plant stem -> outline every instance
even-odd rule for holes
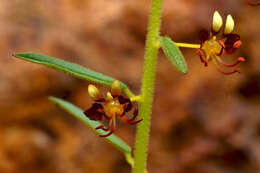
[[[133,173],[144,173],[146,168],[147,156],[149,137],[150,128],[151,112],[153,98],[154,84],[156,67],[157,59],[157,55],[159,47],[159,42],[160,28],[161,18],[162,0],[152,0],[152,5],[150,14],[149,18],[148,31],[147,36],[146,43],[144,63],[144,71],[142,83],[141,94],[142,100],[139,104],[139,118],[143,118],[143,121],[139,124],[137,128],[136,143],[134,155],[134,166]]]
[[[200,48],[200,44],[196,44],[182,43],[174,43],[179,47],[192,48],[199,49]]]

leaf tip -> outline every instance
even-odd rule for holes
[[[16,53],[12,53],[13,58],[14,57],[17,57],[19,55]]]
[[[48,99],[50,101],[54,103],[58,102],[57,101],[57,98],[53,96],[49,96]]]
[[[184,70],[180,71],[185,75],[188,73],[188,69],[186,69]]]

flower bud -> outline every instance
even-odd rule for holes
[[[115,95],[117,96],[121,94],[121,86],[119,81],[118,80],[114,80],[111,86],[111,91],[112,95],[116,96]]]
[[[99,89],[97,89],[94,85],[90,84],[88,87],[88,92],[90,97],[94,100],[100,99],[99,98],[101,95]]]
[[[234,21],[231,15],[229,14],[226,19],[225,29],[224,30],[224,34],[229,34],[233,31],[234,27]]]
[[[223,24],[223,21],[221,16],[218,11],[215,11],[213,15],[212,27],[213,31],[218,32],[221,28]]]
[[[113,97],[110,92],[107,92],[106,100],[109,101],[113,100]]]

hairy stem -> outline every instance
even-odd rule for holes
[[[134,156],[134,166],[133,173],[143,173],[146,169],[147,156],[148,148],[149,137],[150,127],[151,113],[153,97],[154,85],[156,67],[158,48],[159,50],[159,42],[160,28],[161,18],[162,0],[152,0],[152,5],[149,20],[147,37],[146,41],[144,69],[142,84],[141,93],[142,100],[139,104],[139,118],[143,118],[143,121],[138,125],[137,130],[135,149]]]

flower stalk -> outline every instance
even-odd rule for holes
[[[200,48],[200,44],[196,44],[182,43],[176,43],[175,42],[176,46],[180,47],[191,48],[199,49]]]
[[[149,137],[150,127],[151,113],[153,98],[154,86],[156,67],[158,50],[160,46],[158,46],[160,33],[161,16],[162,4],[162,0],[152,0],[152,4],[149,19],[148,30],[146,42],[144,62],[144,70],[142,83],[141,94],[142,101],[139,104],[139,118],[143,119],[142,123],[138,124],[136,138],[134,157],[134,166],[133,173],[143,173],[146,169],[147,161],[147,157]]]

